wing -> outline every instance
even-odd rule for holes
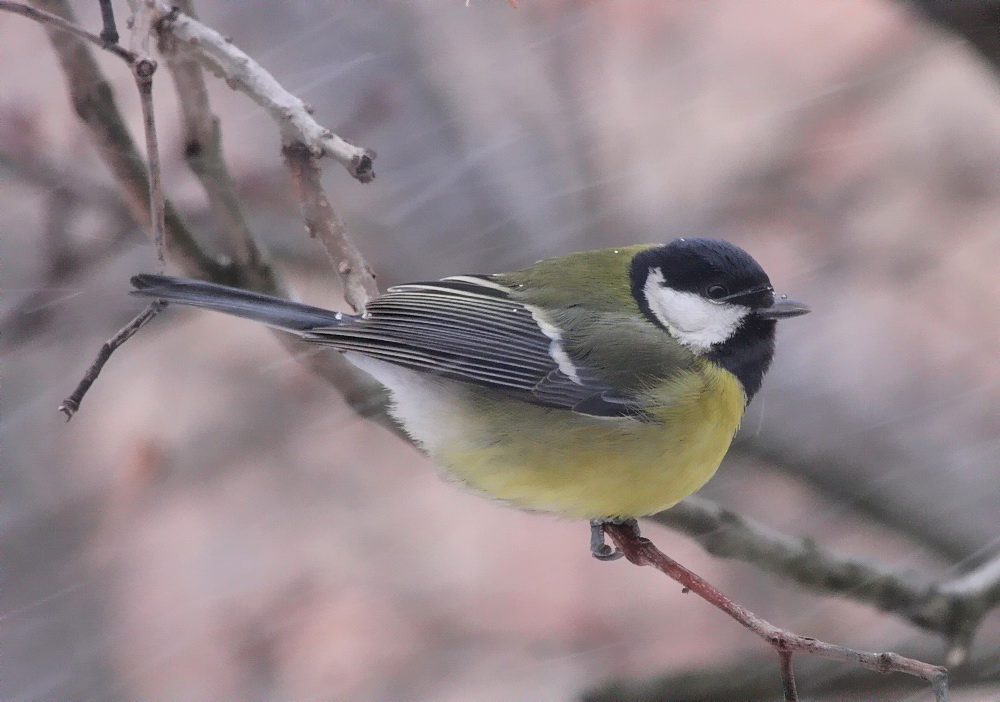
[[[332,327],[313,328],[303,335],[306,339],[431,374],[492,389],[513,398],[541,406],[571,410],[592,416],[646,418],[634,399],[619,393],[578,360],[570,357],[562,345],[560,332],[537,308],[512,299],[511,291],[488,276],[456,276],[435,282],[413,283],[394,287],[368,304],[365,315]]]

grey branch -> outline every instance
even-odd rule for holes
[[[712,555],[743,561],[817,591],[861,602],[901,617],[922,628],[945,636],[950,643],[948,663],[955,666],[965,660],[969,646],[983,618],[1000,604],[1000,554],[965,575],[935,582],[917,583],[913,575],[897,572],[883,566],[829,552],[821,548],[810,539],[788,536],[755,521],[724,509],[708,500],[693,495],[668,511],[654,515],[651,520],[691,536]]]
[[[200,65],[187,54],[176,50],[176,41],[166,40],[162,34],[159,49],[165,56],[173,76],[181,107],[184,132],[185,159],[202,184],[224,237],[242,286],[270,294],[288,296],[288,291],[272,267],[265,247],[251,231],[233,187],[232,180],[222,152],[221,126],[210,105],[207,88]],[[401,430],[387,413],[388,398],[383,387],[337,354],[303,352],[297,341],[278,331],[278,337],[293,356],[302,360],[316,373],[338,388],[353,411],[401,435]],[[362,305],[377,292],[370,268],[354,245],[347,238],[346,229],[326,203],[332,222],[317,224],[328,236],[319,238],[333,258],[336,251],[345,251],[355,259],[358,273],[343,280],[348,299]],[[310,200],[325,199],[317,177],[309,196]],[[194,18],[192,2],[185,0],[178,5],[189,16]],[[330,244],[335,231],[338,236],[336,245]],[[360,278],[364,270],[368,278]]]
[[[265,247],[251,231],[234,188],[233,180],[223,155],[220,121],[212,111],[203,74],[199,63],[188,56],[176,52],[176,42],[160,41],[158,49],[165,57],[173,79],[180,107],[184,138],[184,157],[191,171],[198,177],[223,237],[223,244],[236,265],[240,285],[269,294],[288,296],[287,292],[272,267]],[[189,0],[184,0],[178,6],[193,17],[194,13]]]
[[[374,273],[348,235],[345,226],[331,206],[322,188],[321,173],[314,156],[304,144],[294,143],[284,147],[283,152],[286,164],[291,174],[307,231],[322,244],[333,262],[342,283],[345,299],[355,312],[362,312],[368,301],[378,294]]]
[[[728,660],[713,667],[674,671],[645,680],[618,679],[606,681],[583,693],[580,698],[584,702],[687,702],[691,700],[712,700],[720,702],[775,699],[781,692],[771,658],[752,654],[747,656]],[[913,681],[895,676],[873,676],[861,668],[847,667],[828,659],[801,657],[796,663],[796,672],[808,699],[862,699],[871,700],[894,699],[926,699],[913,695],[916,688]],[[981,658],[949,674],[949,679],[956,691],[960,692],[963,686],[997,680],[996,653]],[[914,653],[920,658],[932,657],[935,652],[925,648]],[[966,695],[955,695],[963,699],[972,699]]]
[[[284,89],[274,77],[252,58],[215,30],[159,0],[147,0],[153,3],[160,15],[156,28],[162,42],[174,42],[178,53],[186,53],[234,89],[244,93],[267,111],[279,126],[285,144],[302,143],[314,157],[329,155],[342,164],[352,176],[364,184],[374,179],[373,163],[375,151],[353,145],[316,121],[310,113],[310,107],[301,99]]]
[[[70,16],[59,12],[54,8],[50,9],[42,6],[46,3],[34,2],[35,8],[19,2],[11,2],[7,0],[0,0],[0,10],[22,15],[46,26],[47,29],[53,29],[70,34],[81,40],[86,41],[119,57],[128,63],[135,62],[136,54],[115,44],[107,42],[101,37],[85,30],[71,20]]]
[[[84,397],[101,372],[113,353],[162,310],[166,306],[165,302],[157,300],[153,302],[130,322],[116,333],[113,337],[104,343],[96,357],[71,395],[67,397],[59,407],[59,411],[64,413],[68,422],[78,410]]]

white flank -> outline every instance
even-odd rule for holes
[[[347,360],[376,379],[390,390],[392,402],[390,411],[414,440],[426,451],[433,454],[455,439],[455,434],[461,434],[463,423],[461,391],[456,384],[429,374],[409,369],[355,352],[344,352]]]
[[[660,268],[650,268],[644,288],[644,295],[652,313],[677,340],[695,352],[706,352],[714,345],[729,340],[745,316],[750,312],[749,308],[738,304],[714,302],[695,293],[678,291],[663,284],[664,277]]]

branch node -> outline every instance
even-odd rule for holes
[[[351,174],[362,183],[369,183],[373,181],[375,177],[373,166],[373,159],[376,153],[370,149],[366,149],[365,153],[360,156],[355,156],[351,159],[350,170]]]
[[[152,78],[157,68],[157,64],[156,61],[147,57],[144,57],[139,59],[134,63],[133,70],[138,79],[147,80]]]
[[[894,654],[890,652],[884,652],[878,655],[877,671],[883,674],[887,674],[892,671],[894,660]]]

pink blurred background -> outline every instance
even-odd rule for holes
[[[575,250],[695,235],[729,238],[753,252],[781,291],[811,303],[815,313],[782,327],[777,361],[731,455],[703,494],[779,530],[931,580],[973,565],[998,547],[1000,353],[1000,89],[995,73],[960,39],[932,26],[910,6],[881,0],[597,3],[430,0],[396,3],[220,1],[198,5],[203,19],[257,59],[335,131],[378,152],[375,183],[362,187],[331,162],[325,175],[330,197],[384,285],[451,274],[504,270]],[[68,104],[64,82],[43,32],[23,18],[0,14],[0,256],[4,263],[3,537],[3,698],[11,700],[573,700],[613,679],[717,671],[715,679],[766,680],[777,697],[778,671],[757,639],[648,569],[590,559],[585,525],[513,511],[458,491],[405,443],[347,410],[337,391],[291,357],[267,330],[219,315],[172,308],[117,353],[71,424],[55,411],[106,338],[141,308],[127,293],[129,275],[155,268],[152,250],[138,231],[69,276],[52,263],[53,231],[67,234],[72,257],[101,247],[122,225],[113,184]],[[277,128],[249,99],[211,82],[228,156],[252,223],[303,300],[342,306],[324,252],[305,235],[280,158]],[[748,566],[717,560],[680,535],[650,525],[646,531],[663,549],[778,625],[833,642],[942,660],[941,640],[867,607],[814,595]],[[184,164],[176,101],[165,70],[155,86],[167,192],[211,249],[215,226],[202,193]],[[834,699],[873,699],[840,668],[800,679],[803,693]],[[100,59],[135,130],[139,122],[132,78],[118,62]],[[994,662],[1000,649],[1000,618],[994,613],[984,624],[972,658]],[[931,699],[920,683],[896,678],[878,699]],[[995,668],[956,699],[992,699],[1000,670]],[[98,30],[96,3],[80,3],[81,22]]]

